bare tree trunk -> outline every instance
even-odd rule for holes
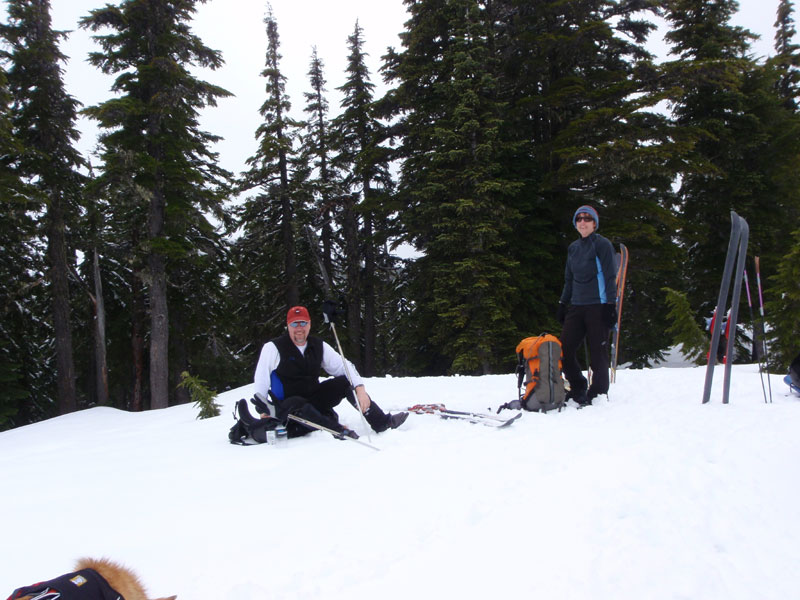
[[[150,308],[150,409],[166,408],[169,404],[168,358],[169,340],[169,327],[165,257],[155,249],[151,249],[148,261],[149,271],[148,275]],[[154,190],[150,201],[149,218],[149,238],[151,242],[158,240],[164,235],[165,201],[161,190]]]
[[[133,273],[131,284],[132,292],[131,339],[131,349],[133,369],[133,390],[129,410],[137,412],[142,411],[144,407],[144,399],[145,341],[144,326],[145,320],[144,293],[139,270]]]
[[[288,307],[300,304],[298,278],[295,253],[295,244],[293,226],[294,218],[289,190],[289,180],[286,153],[280,150],[279,159],[280,181],[280,193],[282,216],[281,226],[285,265],[286,295]],[[283,135],[279,133],[278,138],[283,140]]]
[[[364,251],[363,299],[364,303],[364,355],[363,376],[374,376],[375,370],[376,315],[375,300],[375,249],[373,239],[372,214],[364,214],[364,233],[363,237]]]
[[[95,368],[97,403],[101,405],[107,405],[109,401],[107,366],[105,319],[105,312],[98,252],[95,248],[94,253],[93,267],[95,310]]]
[[[753,320],[753,336],[752,359],[760,364],[765,355],[763,341],[765,336],[763,322],[755,317]]]
[[[331,285],[335,286],[335,274],[333,268],[333,234],[328,215],[329,213],[326,209],[324,219],[321,230],[322,254],[322,263],[326,273],[331,281]],[[330,300],[337,300],[339,299],[331,297]]]
[[[57,377],[57,403],[59,415],[75,411],[77,407],[74,363],[70,319],[68,268],[65,237],[65,226],[59,198],[52,196],[48,214],[48,255],[50,264],[49,277],[52,287],[52,305],[55,342]]]
[[[293,217],[290,198],[288,192],[282,190],[281,194],[282,212],[282,221],[281,225],[284,254],[285,272],[286,298],[288,307],[294,306],[300,304],[299,289],[298,283],[295,250],[295,243],[293,229]]]
[[[358,217],[355,210],[355,199],[351,197],[346,199],[343,214],[343,233],[345,245],[346,278],[348,354],[347,358],[353,362],[357,369],[361,370],[362,366],[360,359],[361,355],[360,284],[360,259],[358,239]]]

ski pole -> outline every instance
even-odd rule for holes
[[[370,427],[367,421],[364,413],[358,401],[351,373],[349,368],[349,364],[343,352],[341,344],[336,331],[335,325],[332,318],[331,319],[327,311],[323,310],[323,314],[325,322],[329,323],[334,336],[339,354],[341,357],[347,379],[354,397],[355,407],[361,416],[362,420],[366,427],[367,435],[368,438],[371,442],[371,437],[369,433]]]
[[[764,331],[764,337],[763,341],[764,347],[765,364],[767,368],[767,379],[770,403],[772,403],[771,383],[770,381],[768,368],[769,364],[769,357],[766,338],[766,325],[761,281],[760,274],[760,261],[758,255],[755,258],[755,267],[757,286],[759,295],[760,309],[760,313],[762,328]]]
[[[756,322],[753,309],[747,273],[745,268],[744,275],[744,280],[751,321],[753,325],[753,340],[755,346],[756,334]],[[759,367],[759,371],[764,399],[765,403],[767,403],[767,395],[764,383],[764,381],[761,360],[761,355],[762,353],[760,348],[756,347],[757,358]]]
[[[336,311],[335,306],[330,315],[325,307],[326,301],[323,305],[323,311],[324,321],[330,324],[337,346],[339,354],[342,359],[346,377],[354,396],[355,406],[362,418],[363,423],[366,425],[367,437],[371,440],[369,432],[370,428],[365,416],[358,402],[349,368],[348,362],[343,352],[333,321],[333,317]],[[326,293],[333,294],[331,280],[324,265],[324,262],[320,254],[315,234],[311,230],[310,226],[306,225],[305,228],[309,243],[316,258]]]

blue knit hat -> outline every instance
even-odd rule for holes
[[[588,213],[594,220],[596,225],[595,230],[599,229],[599,218],[598,214],[594,208],[587,205],[583,205],[576,210],[573,217],[573,226],[576,226],[576,219],[579,213]]]

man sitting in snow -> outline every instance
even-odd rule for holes
[[[307,308],[296,305],[287,312],[287,333],[263,345],[254,376],[256,405],[262,417],[271,416],[285,422],[288,413],[295,413],[321,425],[353,437],[358,437],[355,433],[341,426],[334,408],[346,397],[353,406],[358,406],[375,433],[399,427],[406,419],[409,413],[386,414],[367,394],[363,381],[354,366],[331,347],[319,337],[310,335],[311,321]],[[293,431],[289,432],[292,437],[308,433],[308,429],[291,421]],[[320,383],[319,378],[322,369],[333,377]],[[352,387],[345,374],[349,372],[352,382]],[[266,404],[258,401],[269,398]]]

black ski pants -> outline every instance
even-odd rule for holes
[[[298,396],[289,397],[284,400],[285,406],[288,412],[295,412],[301,417],[305,411],[305,418],[338,431],[341,427],[338,422],[338,416],[333,409],[346,397],[350,404],[357,408],[355,395],[348,380],[345,376],[338,376],[322,382],[313,393],[309,394],[307,398]],[[371,401],[370,406],[364,416],[371,427],[376,432],[384,431],[388,426],[389,418],[374,401]],[[304,405],[309,405],[314,408],[310,411]],[[323,419],[318,418],[312,413],[318,413]]]
[[[562,361],[563,371],[573,393],[587,389],[587,381],[582,373],[577,355],[582,342],[585,338],[589,349],[592,381],[587,393],[590,399],[602,394],[607,394],[609,386],[609,330],[602,318],[602,304],[570,305],[566,313],[560,338],[563,355]]]

